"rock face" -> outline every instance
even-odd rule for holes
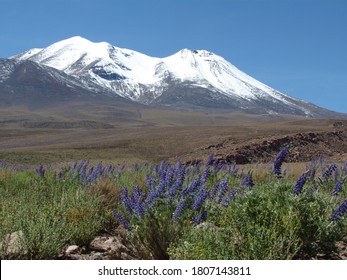
[[[346,146],[347,135],[346,131],[335,131],[337,132],[317,133],[301,133],[278,138],[274,138],[257,142],[237,148],[231,153],[225,156],[224,160],[228,162],[234,162],[237,164],[242,164],[251,163],[257,161],[270,162],[274,157],[274,152],[279,152],[282,148],[287,146],[291,151],[288,157],[288,161],[293,162],[304,162],[309,161],[321,154],[329,157],[335,154],[339,155],[347,152],[347,144]]]
[[[233,140],[229,139],[203,147],[182,158],[188,164],[198,161],[205,161],[209,154],[214,153],[215,160],[219,162],[226,162],[239,164],[260,163],[272,162],[278,152],[283,148],[288,147],[290,152],[286,160],[288,162],[307,162],[322,155],[331,158],[338,160],[347,160],[347,122],[343,121],[335,122],[331,131],[321,132],[312,132],[291,134],[283,136],[273,136],[266,138],[253,139],[237,145]]]
[[[68,246],[66,250],[62,254],[57,257],[57,259],[84,260],[133,260],[138,258],[134,253],[134,251],[130,245],[126,243],[124,237],[126,233],[124,229],[120,227],[116,231],[114,235],[108,235],[98,236],[93,239],[88,246],[80,247],[76,245],[72,245]]]
[[[0,248],[4,251],[4,256],[8,257],[12,256],[15,257],[19,255],[24,255],[28,252],[22,242],[23,238],[23,232],[21,231],[17,231],[10,234],[7,234],[4,239],[3,243],[0,244]]]

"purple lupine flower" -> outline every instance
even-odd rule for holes
[[[124,164],[120,166],[118,170],[119,173],[123,172],[125,170],[126,166]]]
[[[165,184],[166,175],[167,171],[164,169],[162,170],[160,170],[159,176],[159,180],[163,182]]]
[[[110,174],[114,171],[114,167],[111,163],[105,170],[105,172],[104,170],[105,174]]]
[[[136,173],[139,169],[139,167],[137,163],[135,165],[134,163],[133,169]]]
[[[185,173],[186,171],[184,167],[182,166],[178,167],[176,167],[176,175],[177,181],[180,181],[183,185],[183,183],[185,179]]]
[[[158,191],[154,188],[150,190],[144,203],[146,208],[150,207],[151,205],[151,204],[155,203],[158,198],[157,192]]]
[[[134,212],[140,217],[144,216],[145,212],[145,203],[143,202],[143,198],[145,195],[146,194],[142,191],[141,190],[139,186],[138,185],[134,187],[133,191],[133,195],[132,204]]]
[[[196,217],[194,218],[193,223],[194,225],[198,225],[199,224],[207,219],[207,212],[205,209],[205,211],[198,213]]]
[[[155,194],[159,197],[165,193],[166,189],[165,183],[164,181],[160,181],[158,187],[156,191],[157,194]]]
[[[318,189],[318,184],[315,184],[307,193],[307,195],[310,195],[311,194]]]
[[[88,181],[92,183],[95,183],[97,180],[97,168],[94,168],[92,166],[88,173]]]
[[[83,181],[85,180],[87,176],[86,173],[86,166],[83,166],[81,170],[80,176],[80,180]]]
[[[69,176],[69,177],[71,180],[74,176],[74,169],[70,169]]]
[[[63,178],[63,173],[61,170],[58,175],[59,180],[62,180]]]
[[[152,169],[153,169],[153,170],[158,177],[159,172],[159,168],[158,164],[155,164]]]
[[[340,175],[345,176],[347,175],[347,163],[345,163],[345,165],[341,168],[341,172],[342,174]]]
[[[219,183],[217,182],[216,181],[212,187],[209,192],[209,196],[211,199],[215,197],[213,196],[215,196],[217,191],[219,187]]]
[[[94,167],[92,167],[94,166],[90,167],[88,173],[88,177],[91,176],[94,171]]]
[[[345,214],[346,211],[347,213],[347,199],[346,199],[333,214],[331,217],[331,220],[334,221],[338,221],[340,218],[341,217]]]
[[[132,229],[130,223],[119,213],[115,210],[113,212],[114,217],[118,220],[119,224],[120,222],[128,231],[132,231],[130,230]]]
[[[41,164],[37,170],[36,168],[36,172],[40,177],[44,177],[45,173],[45,171],[43,165]]]
[[[173,198],[176,194],[178,190],[182,187],[183,182],[181,180],[177,179],[175,183],[170,187],[169,192],[169,197]]]
[[[216,203],[219,204],[223,198],[228,188],[228,183],[227,179],[223,179],[220,183],[219,186],[219,190],[215,200]]]
[[[237,164],[233,164],[229,166],[229,168],[228,172],[230,175],[231,176],[236,175],[238,173],[239,169],[236,165]]]
[[[89,182],[95,182],[96,180],[96,169],[92,166],[89,170],[87,176],[86,174],[86,178],[83,179],[86,180]],[[82,173],[81,175],[81,181],[82,179]],[[83,170],[84,170],[83,168],[82,172],[83,174]]]
[[[221,167],[222,170],[227,172],[228,168],[229,168],[228,164],[224,163],[223,165],[222,163],[222,169]]]
[[[214,158],[214,153],[211,153],[207,159],[205,165],[206,167],[213,164]]]
[[[313,183],[316,173],[317,169],[315,168],[314,168],[310,170],[308,175],[309,175],[311,183],[312,181]]]
[[[143,202],[140,199],[135,202],[134,203],[134,212],[135,212],[137,216],[142,217],[145,215],[145,206]]]
[[[222,204],[224,207],[228,207],[230,203],[232,196],[233,198],[236,194],[236,190],[234,188],[229,191]]]
[[[312,182],[314,181],[317,170],[317,161],[312,160],[310,163],[306,164],[307,176],[310,180]]]
[[[207,182],[210,177],[211,173],[210,167],[208,165],[200,177],[201,182],[203,183]]]
[[[172,219],[173,221],[177,221],[179,218],[183,213],[185,208],[185,201],[183,198],[179,203],[173,215]]]
[[[199,211],[202,205],[205,201],[208,196],[208,191],[205,189],[201,189],[196,196],[195,200],[192,205],[192,210]]]
[[[166,163],[163,159],[163,161],[161,161],[159,168],[159,173],[166,169]]]
[[[318,159],[317,161],[320,166],[322,167],[324,163],[324,159],[322,154],[321,154]]]
[[[87,161],[84,161],[81,167],[80,172],[80,180],[82,181],[86,180],[87,176],[87,168],[89,163],[88,159]]]
[[[240,186],[249,188],[250,191],[254,185],[252,178],[252,176],[251,172],[248,172],[247,174],[242,181],[241,180]]]
[[[193,167],[191,166],[186,166],[185,169],[185,174],[187,175],[192,173]]]
[[[299,195],[302,191],[304,185],[306,181],[307,175],[306,173],[305,173],[301,175],[299,179],[296,183],[293,189],[294,193],[297,195]]]
[[[165,184],[168,188],[169,187],[172,185],[174,177],[174,173],[175,171],[174,167],[170,166],[169,166],[166,172],[165,177]]]
[[[142,192],[139,186],[137,184],[133,189],[133,200],[134,202],[140,200],[142,196]]]
[[[288,147],[285,147],[278,153],[274,161],[273,170],[273,172],[277,178],[282,178],[282,176],[281,167],[285,159],[289,152],[289,151]]]
[[[89,160],[85,160],[83,164],[82,169],[87,169],[87,168],[89,164]]]
[[[156,182],[150,174],[146,174],[146,185],[151,189],[155,187],[156,183]]]
[[[133,211],[133,207],[132,202],[128,194],[128,189],[124,187],[123,187],[120,194],[121,200],[127,212],[131,215]]]
[[[185,196],[189,194],[187,193],[194,192],[201,184],[201,183],[199,179],[194,179],[192,183],[188,185],[184,190],[183,188],[182,195]]]
[[[75,160],[72,164],[71,169],[75,170],[74,169],[76,168],[77,164],[77,160]]]
[[[77,171],[76,169],[77,173],[80,173],[81,170],[84,165],[85,162],[84,161],[83,159],[77,167]]]
[[[332,194],[336,196],[341,191],[344,180],[345,179],[340,179],[335,185],[334,189],[332,193]]]
[[[323,177],[327,183],[328,182],[329,178],[332,174],[333,171],[337,169],[337,167],[335,163],[332,163],[323,173]]]
[[[176,163],[175,168],[177,171],[181,169],[182,168],[182,164],[180,160],[178,159]]]
[[[214,161],[213,164],[214,173],[216,173],[222,169],[224,165],[223,164],[223,163],[216,161]]]
[[[96,180],[97,178],[102,176],[103,170],[102,162],[99,162],[95,169],[95,174]]]

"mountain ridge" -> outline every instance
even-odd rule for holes
[[[243,72],[220,56],[205,50],[195,50],[183,49],[170,56],[162,58],[153,57],[131,50],[117,47],[105,42],[95,43],[79,36],[75,37],[60,41],[42,49],[33,49],[9,58],[15,61],[32,61],[38,64],[56,69],[71,77],[80,81],[82,86],[91,91],[102,92],[110,96],[117,96],[143,104],[157,106],[165,106],[175,109],[220,110],[260,114],[289,114],[310,117],[331,117],[338,114],[302,100],[288,96],[260,82]]]

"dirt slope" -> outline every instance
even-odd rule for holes
[[[278,152],[283,148],[287,146],[290,151],[287,162],[306,162],[323,155],[335,160],[347,160],[347,122],[343,121],[337,121],[331,127],[330,131],[318,132],[304,132],[278,136],[261,137],[241,142],[237,142],[230,139],[225,139],[217,143],[212,144],[208,146],[202,147],[183,157],[183,160],[188,163],[193,163],[197,161],[204,161],[210,153],[214,153],[214,158],[220,162],[232,162],[238,164],[242,164],[266,162],[272,161]]]

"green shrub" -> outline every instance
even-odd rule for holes
[[[284,173],[277,176],[268,168],[245,172],[234,165],[217,163],[212,156],[205,165],[185,166],[178,162],[175,166],[164,162],[159,165],[117,169],[112,165],[104,167],[100,162],[96,167],[88,165],[89,161],[74,162],[70,168],[64,167],[60,170],[45,169],[42,165],[36,170],[14,170],[0,167],[0,258],[5,259],[52,259],[62,252],[68,244],[86,245],[102,230],[112,230],[120,224],[131,230],[126,235],[127,247],[135,253],[138,258],[151,259],[305,259],[316,258],[318,254],[324,254],[327,259],[334,250],[336,242],[342,240],[347,232],[346,167],[314,161],[296,182],[298,175]],[[19,251],[9,253],[7,240],[15,233],[19,238]]]
[[[100,205],[96,197],[92,196],[89,192],[82,189],[78,186],[66,186],[60,182],[56,181],[39,178],[31,172],[23,171],[1,177],[0,184],[0,203],[1,207],[0,212],[1,229],[0,231],[2,242],[0,254],[1,258],[44,259],[50,259],[55,257],[63,251],[64,247],[70,244],[75,244],[80,245],[87,244],[96,234],[101,229]],[[6,253],[6,243],[4,238],[10,234],[19,231],[23,233],[21,237],[22,248],[26,248],[18,255],[10,255]]]
[[[169,205],[160,201],[158,201],[156,206],[150,210],[142,217],[138,217],[134,216],[131,221],[134,226],[128,235],[129,241],[133,246],[133,248],[137,248],[137,254],[144,259],[169,259],[168,250],[169,246],[178,239],[183,231],[191,222],[188,217],[187,211],[182,218],[177,221],[172,221],[172,215],[175,209],[173,205]]]
[[[202,227],[195,227],[187,228],[179,243],[169,248],[170,258],[175,259],[278,259],[313,258],[319,253],[330,254],[335,248],[336,241],[341,240],[345,229],[345,224],[330,221],[333,208],[331,201],[331,197],[323,193],[316,193],[312,195],[303,194],[298,196],[293,194],[291,185],[284,183],[279,184],[271,182],[269,183],[255,186],[252,191],[242,195],[236,195],[228,208],[218,208],[219,214],[210,213],[207,224]]]

